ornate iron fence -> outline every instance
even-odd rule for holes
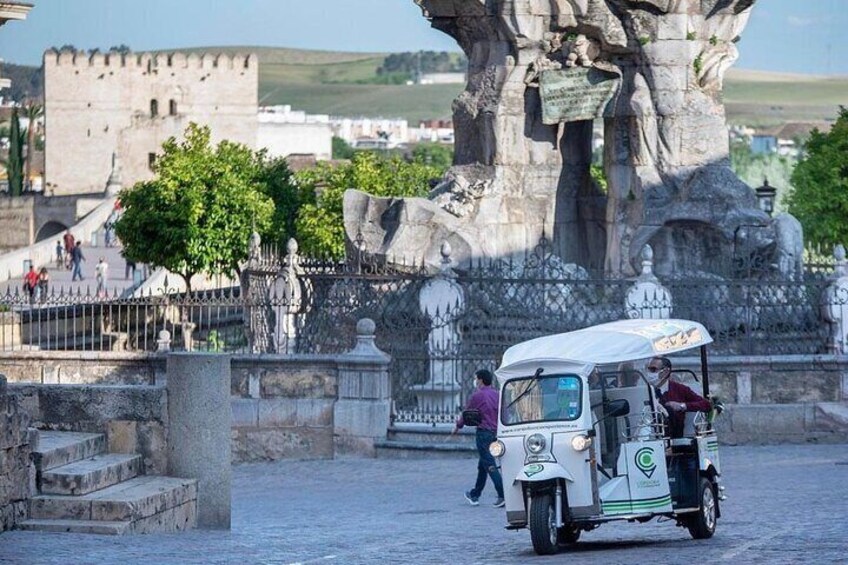
[[[635,279],[601,279],[580,268],[560,262],[545,240],[523,259],[483,261],[451,268],[449,250],[445,249],[442,270],[435,272],[420,265],[382,262],[361,256],[345,262],[301,258],[292,244],[285,254],[256,253],[243,273],[241,288],[183,294],[167,293],[121,298],[55,292],[33,300],[18,292],[0,297],[0,350],[115,350],[152,351],[167,343],[170,348],[236,353],[333,354],[345,352],[354,344],[358,319],[371,318],[377,323],[377,345],[391,356],[391,370],[396,421],[449,422],[474,386],[471,377],[477,368],[495,368],[506,348],[515,343],[543,335],[564,332],[626,317],[679,317],[701,321],[714,336],[716,354],[816,354],[844,348],[847,334],[833,331],[839,319],[848,318],[848,280],[839,258],[834,267],[810,270],[802,277],[775,278],[765,271],[736,278],[707,275],[658,281],[651,273],[650,255],[646,255],[642,275]]]

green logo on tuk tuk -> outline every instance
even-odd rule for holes
[[[647,478],[651,478],[657,467],[654,458],[654,449],[646,447],[638,450],[635,456],[635,463],[637,467]]]
[[[544,470],[544,466],[540,464],[532,464],[528,465],[524,471],[525,475],[529,478],[537,474],[542,472]]]

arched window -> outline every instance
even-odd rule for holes
[[[158,116],[159,112],[158,102],[156,99],[152,99],[150,103],[150,114],[152,118],[154,118]]]
[[[173,99],[172,98],[169,102],[169,114],[172,116],[176,116],[178,112],[178,108],[177,101]]]

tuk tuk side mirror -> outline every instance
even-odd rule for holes
[[[609,402],[604,411],[604,417],[611,417],[615,418],[625,416],[630,412],[629,402],[625,399],[617,399]]]

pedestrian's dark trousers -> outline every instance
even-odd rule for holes
[[[504,494],[502,478],[499,470],[493,457],[489,451],[489,445],[497,439],[496,432],[478,428],[476,434],[476,444],[479,456],[478,467],[478,473],[475,487],[470,494],[475,498],[479,497],[484,489],[487,475],[491,478],[499,498],[503,498]]]

